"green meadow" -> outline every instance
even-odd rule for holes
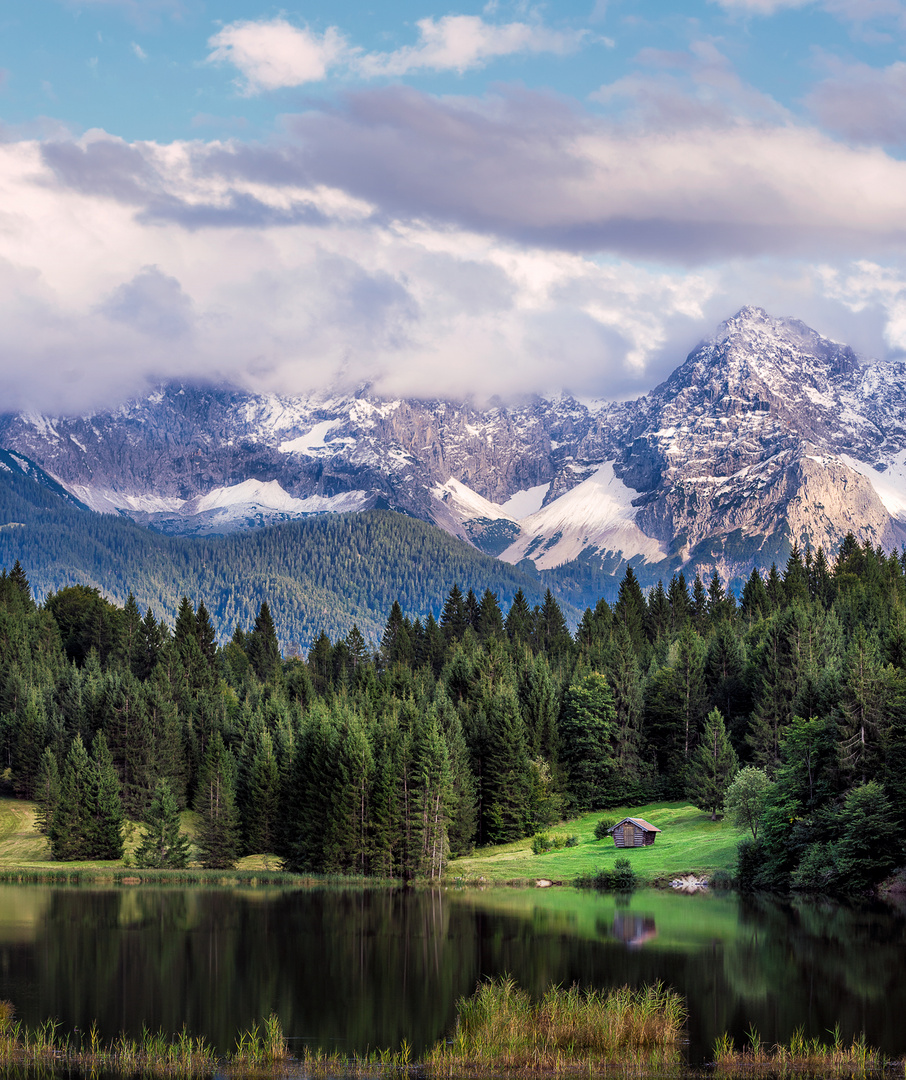
[[[619,857],[629,858],[640,885],[663,885],[686,874],[709,876],[719,869],[732,873],[736,856],[736,845],[743,834],[726,822],[712,822],[708,815],[681,801],[654,803],[588,814],[545,831],[551,836],[578,836],[578,844],[533,856],[530,838],[504,845],[477,849],[472,855],[450,861],[447,873],[447,883],[472,885],[509,883],[527,885],[543,880],[567,884],[600,868],[610,869]],[[126,859],[115,862],[58,863],[51,860],[47,840],[35,828],[35,803],[13,799],[0,799],[0,870],[107,871],[128,869],[141,834],[141,825],[127,825]],[[617,849],[611,839],[597,840],[594,835],[595,824],[604,816],[618,820],[627,815],[644,818],[662,830],[653,846],[625,850]],[[271,873],[279,871],[280,862],[275,856],[253,855],[237,862],[237,872],[265,871]],[[196,815],[187,811],[183,815],[183,829],[192,837],[195,831]],[[142,878],[156,876],[142,870]]]
[[[532,854],[531,837],[505,845],[477,849],[473,855],[450,861],[447,877],[466,884],[497,883],[532,883],[539,880],[569,883],[600,868],[611,869],[617,858],[629,858],[640,884],[660,885],[687,874],[709,876],[719,869],[733,873],[737,845],[744,833],[723,821],[711,821],[710,816],[682,801],[653,803],[588,814],[544,831],[549,835],[578,836],[578,844],[539,855]],[[642,817],[662,830],[651,847],[618,850],[610,837],[598,841],[594,835],[595,824],[604,816],[618,821],[625,816]]]

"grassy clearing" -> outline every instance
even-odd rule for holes
[[[822,1043],[818,1038],[808,1039],[801,1028],[796,1031],[787,1045],[781,1044],[768,1047],[754,1028],[748,1032],[749,1046],[738,1051],[726,1033],[716,1041],[714,1049],[715,1069],[722,1074],[737,1075],[754,1071],[784,1076],[794,1073],[826,1077],[861,1077],[889,1072],[891,1064],[877,1051],[867,1046],[864,1034],[846,1047],[838,1026],[833,1033],[834,1039],[832,1044]],[[897,1075],[902,1075],[903,1070],[901,1061],[896,1070]]]
[[[647,1069],[676,1064],[682,1059],[677,1045],[686,1015],[682,997],[658,984],[635,990],[626,987],[608,992],[551,987],[537,1004],[509,976],[482,983],[471,998],[457,1001],[458,1024],[451,1043],[441,1042],[429,1053],[427,1064],[432,1074],[450,1076],[464,1073],[532,1072],[557,1073],[579,1069],[585,1072],[616,1065]]]
[[[724,821],[711,822],[709,815],[681,801],[655,803],[588,814],[547,831],[552,834],[576,834],[579,838],[578,845],[535,856],[531,851],[531,838],[504,845],[479,849],[471,856],[450,861],[447,877],[467,883],[485,882],[530,884],[539,879],[570,882],[580,875],[589,875],[599,868],[611,869],[617,858],[628,857],[641,884],[659,884],[687,874],[709,876],[719,869],[732,872],[736,859],[736,847],[743,833]],[[632,849],[616,849],[612,839],[595,840],[594,825],[603,816],[621,818],[628,815],[644,818],[663,830],[652,846]]]
[[[363,883],[378,885],[388,883],[377,879],[360,879],[336,875],[328,877],[292,874],[280,870],[280,859],[273,855],[253,855],[240,860],[233,870],[209,870],[199,867],[191,867],[185,870],[139,870],[132,863],[144,828],[138,823],[128,823],[125,829],[125,859],[112,861],[91,860],[71,862],[57,862],[51,859],[48,841],[35,827],[36,803],[6,798],[0,800],[0,883],[73,884],[104,884],[133,885],[142,884],[236,886],[274,885],[288,887],[306,887],[329,884],[353,885]],[[197,823],[197,815],[186,810],[182,815],[182,828],[192,839]]]

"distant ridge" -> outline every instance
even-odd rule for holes
[[[93,510],[122,515],[159,532],[177,535],[225,534],[325,514],[391,509],[432,524],[506,563],[526,563],[579,602],[612,592],[627,563],[649,584],[676,571],[718,573],[737,587],[753,567],[784,561],[792,543],[834,550],[847,532],[890,549],[906,540],[906,365],[863,361],[849,347],[823,337],[797,319],[772,317],[758,307],[745,307],[715,329],[658,388],[633,403],[581,402],[568,396],[479,409],[466,403],[320,394],[296,398],[172,384],[112,411],[68,419],[15,414],[0,418],[0,445],[40,466],[48,478]]]

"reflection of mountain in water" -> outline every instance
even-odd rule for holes
[[[645,915],[628,911],[619,911],[614,914],[613,922],[609,925],[602,920],[598,922],[597,926],[600,936],[611,938],[629,947],[639,947],[657,936],[655,918],[650,915]]]

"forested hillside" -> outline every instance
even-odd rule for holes
[[[11,566],[18,559],[27,567],[33,593],[39,598],[68,585],[87,584],[121,605],[132,592],[143,611],[150,605],[158,618],[173,624],[182,595],[204,599],[220,633],[228,636],[236,622],[250,624],[264,598],[271,602],[278,638],[284,651],[307,650],[319,633],[344,636],[355,623],[368,641],[378,641],[388,611],[395,599],[414,615],[438,614],[452,580],[480,592],[489,587],[507,604],[520,587],[533,604],[541,599],[545,588],[536,575],[499,562],[426,523],[388,511],[319,516],[251,532],[203,538],[171,538],[144,529],[123,517],[89,513],[16,467],[0,470],[0,566]],[[567,603],[566,612],[574,625],[581,613]]]
[[[505,614],[490,589],[480,597],[451,586],[439,621],[408,618],[399,602],[391,606],[377,653],[369,649],[357,628],[337,639],[320,634],[305,660],[281,658],[270,607],[263,602],[254,621],[223,629],[232,635],[223,648],[204,602],[183,600],[172,631],[130,599],[118,608],[87,586],[65,587],[37,606],[21,566],[0,577],[0,734],[6,780],[18,796],[38,798],[57,857],[80,858],[63,841],[80,835],[115,852],[117,813],[159,821],[163,803],[195,807],[202,816],[201,856],[208,865],[227,865],[243,852],[276,852],[291,869],[437,877],[451,853],[531,834],[570,813],[681,795],[716,814],[726,798],[752,835],[741,847],[740,878],[744,887],[863,891],[903,864],[906,806],[906,558],[846,540],[834,562],[794,550],[783,573],[752,574],[738,603],[716,580],[687,584],[680,575],[644,596],[632,571],[624,577],[617,602],[587,609],[573,637],[552,594],[533,607],[519,591]]]

